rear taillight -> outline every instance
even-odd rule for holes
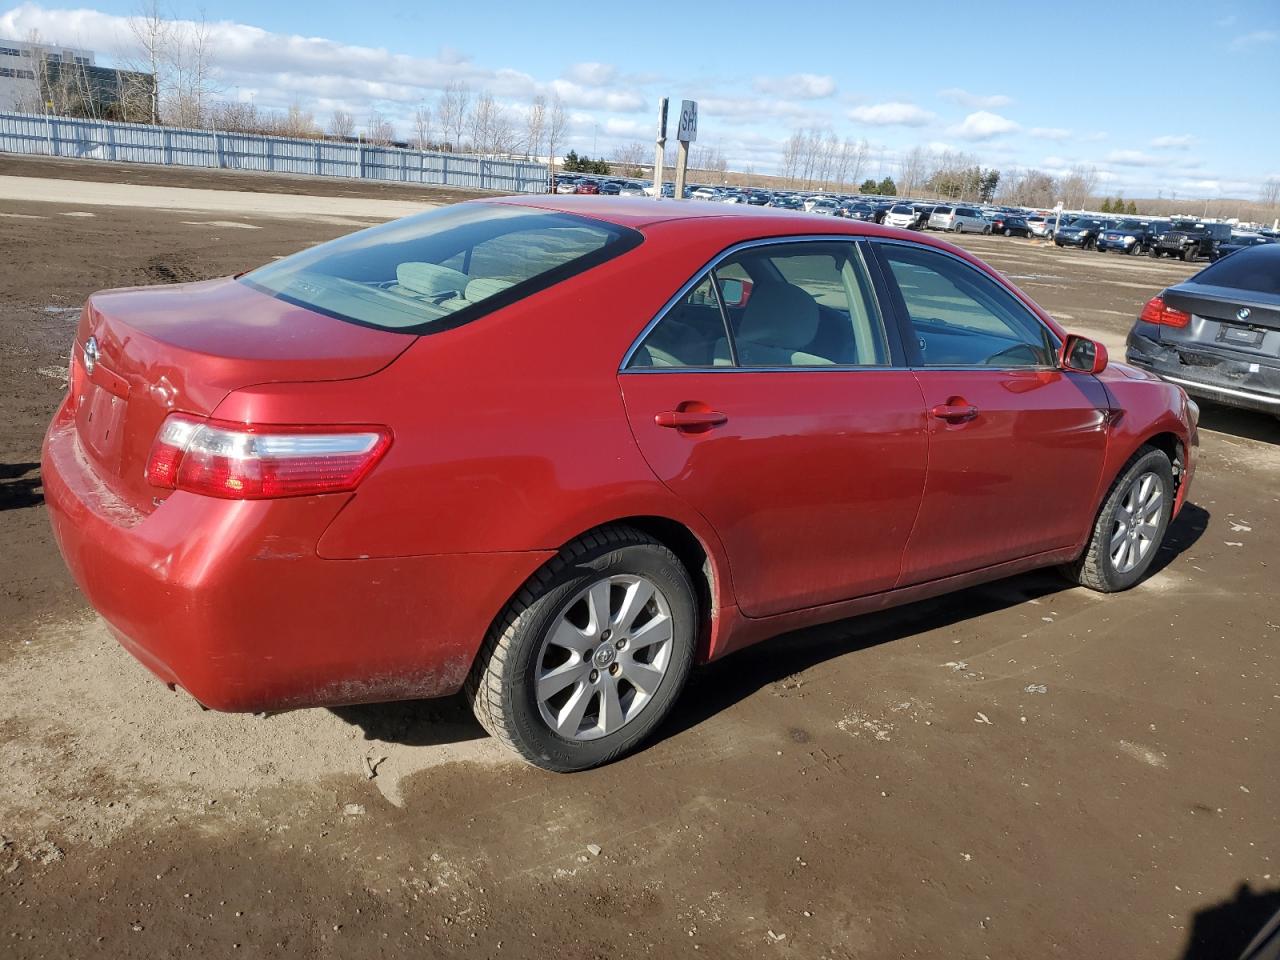
[[[1190,323],[1191,317],[1189,313],[1167,306],[1161,296],[1155,296],[1145,304],[1140,315],[1140,319],[1145,322],[1179,328],[1185,327]]]
[[[392,441],[387,428],[368,426],[261,426],[202,419],[183,414],[172,414],[165,420],[151,450],[145,472],[147,481],[158,488],[176,489],[227,499],[263,499],[349,491],[357,486],[383,456]]]

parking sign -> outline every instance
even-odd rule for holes
[[[682,100],[681,112],[677,140],[687,142],[692,142],[696,140],[697,130],[697,120],[698,114],[696,101]]]

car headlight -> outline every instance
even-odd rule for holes
[[[1130,245],[1136,242],[1136,237],[1130,236],[1125,236],[1122,242],[1126,245]]]

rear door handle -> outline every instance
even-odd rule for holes
[[[658,426],[683,430],[702,428],[706,429],[724,424],[729,418],[721,412],[710,411],[674,410],[661,412],[655,415],[655,422]]]
[[[961,399],[957,398],[948,402],[934,406],[931,411],[933,417],[952,423],[960,423],[974,419],[978,413],[978,408],[974,405],[966,402]]]

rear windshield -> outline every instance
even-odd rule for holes
[[[896,214],[905,214],[914,215],[916,211],[912,207],[904,205],[895,205],[890,212]]]
[[[241,277],[241,281],[260,291],[311,310],[367,326],[414,333],[427,333],[454,327],[581,272],[640,244],[642,237],[627,228],[574,215],[502,203],[467,203],[419,214],[346,236],[264,266]]]
[[[1271,294],[1280,294],[1280,247],[1265,244],[1242,249],[1225,257],[1206,268],[1194,277],[1193,283]]]

